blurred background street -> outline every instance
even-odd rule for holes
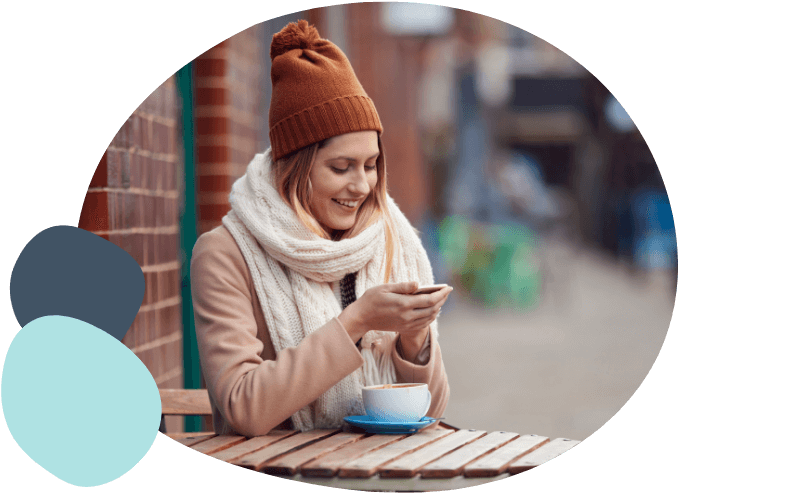
[[[638,387],[654,361],[667,332],[677,285],[677,240],[667,191],[645,140],[614,95],[583,66],[545,40],[497,20],[451,8],[409,3],[359,3],[312,9],[259,23],[210,48],[171,76],[133,111],[101,158],[86,195],[79,226],[115,243],[137,260],[145,274],[146,292],[141,308],[123,342],[141,359],[161,388],[200,388],[204,386],[197,357],[188,266],[197,236],[219,225],[229,209],[228,192],[254,155],[268,148],[268,113],[271,88],[269,48],[272,35],[291,22],[305,18],[346,53],[366,91],[376,104],[384,129],[389,193],[419,231],[433,265],[436,280],[456,287],[440,318],[440,341],[452,392],[446,420],[457,426],[584,439],[616,413]],[[169,432],[200,430],[209,424],[196,418],[169,417]]]
[[[551,274],[538,307],[524,310],[488,310],[458,295],[452,297],[440,320],[440,340],[450,381],[451,399],[446,415],[448,422],[457,426],[584,439],[601,426],[619,410],[638,387],[655,361],[670,322],[674,300],[673,279],[666,273],[652,272],[642,274],[595,251],[579,247],[569,242],[553,239],[545,242],[547,264]]]

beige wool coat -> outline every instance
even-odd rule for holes
[[[297,347],[287,348],[276,356],[246,262],[234,239],[224,226],[220,226],[199,237],[194,247],[190,267],[192,297],[201,368],[211,401],[214,431],[219,434],[263,435],[276,428],[292,429],[290,416],[313,401],[347,375],[361,367],[364,359],[339,320],[335,318],[305,338]],[[398,383],[411,382],[428,383],[432,398],[428,416],[442,417],[449,398],[449,387],[438,343],[431,338],[429,356],[424,364],[419,359],[405,360],[398,350],[398,338],[396,334],[390,345]]]

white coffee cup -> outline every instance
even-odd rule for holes
[[[431,402],[431,396],[426,383],[404,383],[402,384],[391,384],[370,386],[362,388],[362,395],[364,406],[368,416],[377,421],[392,422],[417,422],[428,413]]]

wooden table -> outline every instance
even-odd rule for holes
[[[471,429],[446,428],[441,426],[410,435],[384,435],[366,434],[352,428],[303,432],[279,430],[257,437],[203,435],[197,436],[169,435],[179,442],[209,456],[249,469],[298,481],[340,488],[374,491],[427,491],[456,489],[489,482],[528,470],[546,462],[575,446],[579,441],[562,438],[551,439],[536,435],[522,435],[503,431],[489,432]]]

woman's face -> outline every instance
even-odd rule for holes
[[[336,136],[326,141],[323,147],[319,148],[311,169],[310,178],[312,188],[310,205],[312,214],[328,233],[334,230],[347,230],[355,225],[357,211],[377,184],[378,176],[376,163],[379,155],[378,136],[376,131],[360,131]]]

